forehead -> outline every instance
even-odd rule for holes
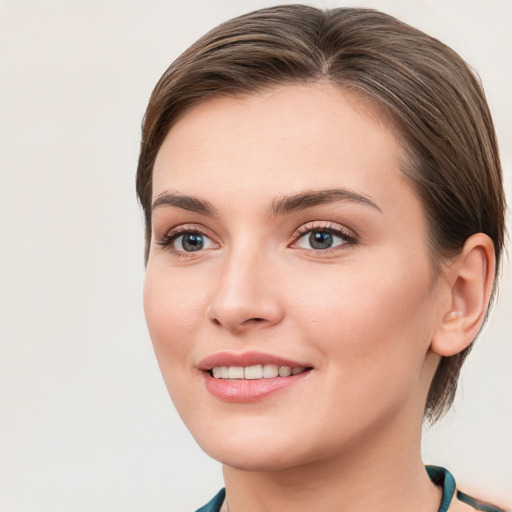
[[[375,194],[392,191],[398,186],[408,188],[400,170],[403,152],[396,140],[387,117],[367,101],[325,83],[284,86],[259,94],[210,99],[195,107],[173,126],[162,145],[155,161],[153,181],[153,198],[171,188],[184,193],[203,194],[220,201],[227,192],[242,195],[248,190],[257,191],[262,195],[291,194],[305,189],[320,189],[341,186]]]

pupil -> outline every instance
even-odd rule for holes
[[[319,231],[310,233],[309,240],[311,246],[315,249],[325,249],[331,247],[333,242],[333,239],[331,234],[327,232]]]
[[[204,243],[202,235],[195,233],[191,233],[183,236],[182,243],[183,249],[186,251],[196,251],[202,248]]]

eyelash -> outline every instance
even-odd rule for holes
[[[337,237],[343,240],[343,243],[336,246],[324,249],[301,249],[307,254],[313,254],[323,256],[329,255],[338,250],[343,246],[355,246],[358,242],[358,238],[351,232],[345,228],[337,224],[321,222],[314,222],[301,226],[293,236],[293,244],[295,244],[308,234],[315,232],[327,233]]]
[[[198,234],[209,239],[212,239],[207,235],[206,235],[203,229],[193,226],[182,225],[175,228],[163,234],[156,242],[156,244],[166,249],[172,253],[176,258],[183,257],[190,257],[194,251],[188,252],[174,249],[172,245],[175,241],[183,235],[188,234]]]
[[[353,246],[358,243],[358,239],[345,228],[337,224],[321,222],[316,222],[301,226],[293,235],[293,240],[290,246],[297,243],[306,235],[313,232],[318,232],[327,233],[342,239],[344,242],[331,248],[321,249],[313,249],[300,248],[305,254],[327,255],[336,251],[343,246]],[[198,234],[210,240],[212,239],[200,227],[183,225],[175,228],[163,234],[156,242],[156,244],[170,251],[176,257],[191,257],[195,251],[185,251],[177,250],[172,247],[173,243],[184,234]],[[196,252],[202,252],[201,250]]]

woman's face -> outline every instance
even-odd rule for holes
[[[190,111],[171,130],[157,155],[153,180],[153,231],[144,292],[145,313],[154,347],[168,389],[182,418],[202,448],[213,457],[232,466],[249,469],[279,469],[321,460],[384,437],[399,440],[419,428],[428,384],[435,366],[428,348],[440,318],[440,280],[433,277],[426,241],[425,219],[420,203],[400,171],[401,149],[384,120],[361,101],[327,84],[279,87],[265,94],[209,100]]]

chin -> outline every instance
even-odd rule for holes
[[[272,433],[264,432],[247,429],[243,430],[225,430],[213,432],[207,429],[197,429],[197,431],[191,430],[192,434],[202,450],[212,458],[221,463],[240,470],[262,472],[282,470],[309,462],[311,447],[307,447],[304,443],[297,443],[290,440],[289,431],[279,435],[275,428]]]
[[[276,446],[268,446],[268,442],[266,446],[258,446],[254,448],[246,447],[242,450],[224,446],[206,447],[200,446],[209,456],[223,464],[237,469],[242,471],[261,472],[269,472],[285,470],[308,462],[305,456],[301,456],[301,454],[285,455],[286,451]]]

